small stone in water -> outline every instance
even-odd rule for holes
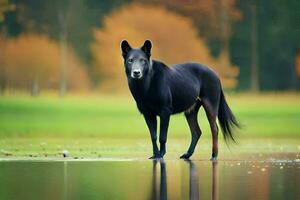
[[[283,169],[283,166],[280,166],[280,169]]]
[[[265,168],[261,168],[261,172],[262,170],[263,172],[267,170]]]
[[[1,149],[1,153],[5,155],[6,156],[11,156],[14,155],[10,152],[6,151],[3,149]]]
[[[69,152],[66,150],[65,150],[62,152],[63,156],[64,157],[68,157],[69,156]]]

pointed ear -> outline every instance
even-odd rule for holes
[[[126,40],[122,40],[121,45],[122,55],[124,58],[125,59],[129,51],[132,49],[128,42]]]
[[[151,55],[151,52],[152,44],[150,40],[146,40],[141,48],[141,49],[148,57],[149,59]]]

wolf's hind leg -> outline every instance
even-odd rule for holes
[[[187,120],[191,133],[191,142],[189,147],[186,153],[181,156],[180,158],[184,159],[188,159],[193,153],[199,139],[201,135],[201,130],[198,123],[197,116],[199,110],[201,105],[200,101],[197,101],[195,105],[194,104],[193,109],[189,109],[186,113],[185,111],[185,116]]]
[[[212,153],[211,160],[213,161],[217,159],[218,153],[218,128],[216,119],[217,117],[218,106],[217,103],[212,103],[209,101],[205,99],[203,99],[203,106],[205,110],[210,126],[212,135],[213,142],[212,143]]]

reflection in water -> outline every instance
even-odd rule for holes
[[[153,160],[152,179],[152,190],[150,199],[154,199],[165,200],[167,199],[167,177],[166,164],[164,160]],[[189,166],[189,199],[191,200],[195,200],[200,198],[199,191],[199,177],[197,168],[194,162],[190,160],[186,160],[186,164],[187,162]],[[219,200],[219,184],[218,163],[219,162],[216,161],[212,162],[212,193],[211,195],[213,200]],[[159,191],[159,195],[158,197],[157,186],[157,163],[160,163],[160,176]]]
[[[216,162],[202,161],[191,161],[173,160],[165,161],[128,161],[124,162],[114,161],[97,162],[93,161],[87,162],[78,161],[74,162],[65,161],[61,162],[17,161],[0,162],[0,199],[13,199],[48,200],[53,199],[62,200],[101,199],[99,200],[114,199],[138,199],[140,200],[149,199],[260,199],[264,200],[271,199],[300,199],[300,163],[298,160],[285,162],[280,161],[270,162],[256,162],[248,161],[244,162],[234,161],[220,161]]]
[[[152,190],[151,199],[156,200],[154,199],[166,200],[167,198],[167,178],[166,169],[166,165],[164,161],[165,160],[153,160],[152,178]],[[156,168],[158,161],[160,164],[160,188],[159,197],[158,199],[157,190],[157,185],[156,187],[157,179],[157,175]]]
[[[63,176],[64,174],[63,182],[64,188],[63,192],[64,190],[63,199],[66,200],[67,198],[67,193],[68,189],[67,191],[68,185],[68,180],[67,176],[68,178],[67,170],[67,166],[68,162],[64,161],[63,163],[64,165],[64,169]]]
[[[197,171],[197,166],[196,168],[195,163],[190,160],[186,160],[186,161],[189,165],[189,199],[194,200],[199,199],[199,177]]]
[[[213,161],[212,164],[213,169],[212,170],[212,199],[214,200],[218,200],[219,198],[219,178],[218,165],[218,161]]]
[[[194,162],[190,160],[186,160],[186,161],[189,165],[189,199],[193,200],[198,199],[199,199],[199,177],[197,168]],[[218,170],[218,163],[219,162],[216,161],[212,162],[212,199],[214,200],[218,200],[219,198],[219,189]]]
[[[160,162],[161,176],[160,191],[160,199],[163,200],[167,199],[167,180],[166,169],[166,165],[164,161],[162,161]]]

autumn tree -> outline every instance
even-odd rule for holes
[[[5,12],[15,10],[15,5],[9,2],[9,0],[0,0],[0,23],[4,21],[4,17]],[[4,36],[5,36],[4,32],[5,31],[0,29],[0,71],[3,71],[3,51],[2,53],[5,43]],[[4,82],[5,82],[3,74],[0,73],[0,93],[2,93],[4,89]]]
[[[3,73],[4,72],[4,64],[3,59],[4,61],[4,55],[3,51],[4,51],[5,42],[3,34],[0,34],[0,70],[2,73],[0,73],[0,93],[1,95],[4,91],[5,85],[5,77]]]
[[[30,89],[32,95],[37,95],[41,88],[58,88],[60,77],[60,49],[58,43],[49,39],[47,36],[34,34],[28,34],[26,35],[22,35],[15,39],[9,39],[5,41],[5,45],[3,48],[3,68],[2,75],[5,79],[5,86],[14,89]],[[67,49],[67,55],[68,63],[67,80],[69,84],[69,89],[84,89],[88,88],[88,78],[83,65],[75,56],[71,49]]]
[[[236,78],[239,71],[237,67],[231,65],[227,55],[221,54],[218,58],[214,58],[210,53],[208,48],[204,40],[198,33],[191,20],[185,17],[178,15],[159,6],[147,5],[146,6],[138,3],[134,3],[121,8],[113,12],[104,19],[104,26],[100,29],[95,29],[94,33],[95,41],[91,46],[93,56],[95,61],[94,64],[95,70],[99,75],[101,79],[101,88],[112,91],[113,90],[124,89],[126,84],[122,59],[119,46],[122,39],[126,39],[135,47],[139,47],[145,39],[151,39],[154,45],[152,57],[163,61],[167,64],[172,64],[189,61],[202,63],[207,65],[216,71],[221,77],[224,87],[235,87],[237,83]]]
[[[7,11],[11,11],[15,9],[15,5],[9,2],[9,0],[0,0],[0,21],[1,23],[4,19],[4,13]]]
[[[296,53],[295,62],[295,68],[296,74],[299,80],[300,78],[300,53],[299,49],[297,55]]]
[[[241,11],[237,8],[236,4],[236,0],[191,0],[187,1],[177,0],[166,0],[162,1],[158,0],[142,0],[144,3],[158,5],[162,6],[169,10],[173,11],[187,17],[191,19],[198,32],[208,45],[212,54],[215,56],[219,55],[223,51],[227,48],[228,42],[232,34],[233,26],[236,22],[240,21],[242,17]],[[141,0],[136,0],[137,2]]]

